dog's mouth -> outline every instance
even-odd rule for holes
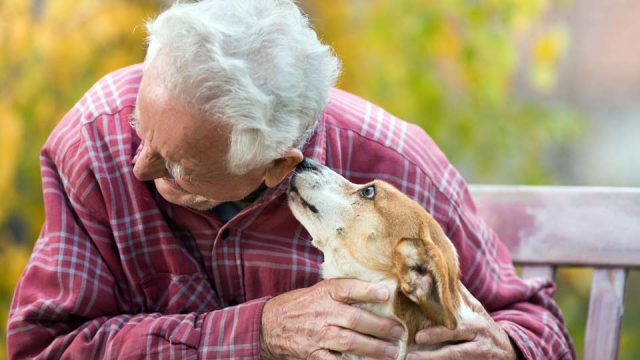
[[[300,199],[300,201],[304,208],[306,208],[310,211],[315,214],[319,213],[318,209],[307,201],[302,196],[299,192],[297,187],[293,184],[291,184],[289,190],[289,196],[295,199],[294,195],[295,196]]]

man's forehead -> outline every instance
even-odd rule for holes
[[[178,137],[182,134],[186,135],[186,141],[202,138],[215,140],[226,148],[231,131],[231,127],[226,122],[211,116],[206,116],[188,100],[177,95],[170,85],[171,81],[170,77],[173,72],[171,63],[162,50],[145,69],[140,86],[134,116],[138,121],[138,125],[143,127],[153,122],[154,128],[167,127],[171,130],[173,137]],[[146,117],[153,117],[151,120]]]
[[[230,141],[231,127],[220,119],[208,119],[200,112],[196,111],[176,98],[171,98],[163,96],[147,96],[143,93],[138,96],[138,102],[134,110],[132,119],[138,132],[144,141],[151,141],[153,147],[169,161],[191,171],[195,174],[214,168],[223,168],[227,166],[225,161]]]

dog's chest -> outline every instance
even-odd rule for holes
[[[324,279],[337,278],[353,278],[374,283],[380,283],[387,280],[382,276],[375,273],[371,270],[357,263],[346,250],[336,246],[332,246],[320,250],[324,253],[324,261],[322,264],[322,275]]]
[[[404,327],[404,323],[395,315],[394,310],[395,293],[397,289],[397,281],[385,279],[374,274],[369,270],[362,268],[350,261],[345,261],[339,256],[325,256],[325,260],[322,266],[323,277],[326,279],[333,278],[346,278],[344,277],[355,278],[384,286],[389,292],[390,298],[387,302],[381,303],[359,303],[352,305],[366,310],[381,317],[390,318],[400,322]],[[396,343],[399,349],[397,359],[404,359],[407,352],[407,331],[406,326],[404,330],[405,336]],[[365,359],[365,357],[358,356],[350,354],[343,354],[343,358],[348,359]]]

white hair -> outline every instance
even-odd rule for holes
[[[221,119],[231,124],[232,130],[227,164],[229,172],[243,174],[282,156],[288,149],[299,146],[307,140],[328,101],[329,89],[334,85],[339,73],[340,64],[330,48],[320,42],[315,32],[310,28],[308,20],[292,0],[205,0],[194,3],[176,3],[147,24],[149,45],[145,61],[145,69],[162,49],[163,57],[166,49],[172,70],[167,85],[175,94],[209,118]]]

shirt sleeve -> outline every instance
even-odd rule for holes
[[[175,314],[143,313],[135,308],[125,286],[117,283],[116,273],[122,274],[121,262],[112,260],[118,256],[116,246],[110,239],[110,228],[83,204],[92,191],[70,183],[50,157],[43,151],[41,162],[46,219],[27,266],[17,286],[9,315],[7,336],[8,352],[11,359],[32,358],[62,358],[93,359],[97,358],[130,359],[146,358],[161,359],[258,358],[260,341],[259,331],[263,306],[268,298],[257,299],[240,305],[203,313]]]
[[[450,170],[456,174],[451,178],[452,183],[458,184],[457,191],[451,193],[447,198],[450,205],[449,218],[447,222],[447,232],[459,253],[463,283],[484,306],[493,318],[507,333],[518,348],[525,359],[575,359],[575,352],[571,338],[568,333],[559,309],[552,297],[556,287],[551,280],[539,278],[525,281],[516,275],[509,252],[505,245],[478,214],[466,184],[455,170]]]

